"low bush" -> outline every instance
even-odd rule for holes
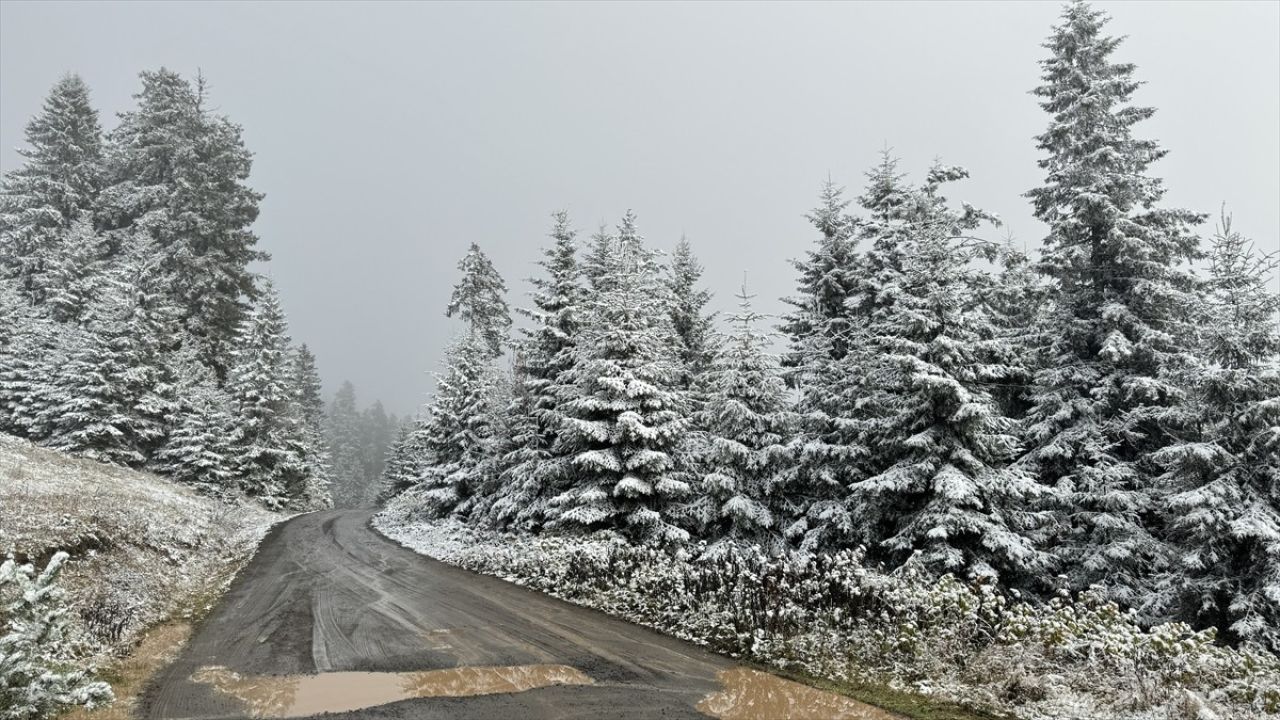
[[[1223,719],[1253,718],[1280,712],[1280,659],[1256,647],[1233,649],[1216,644],[1213,631],[1196,631],[1178,622],[1147,628],[1096,590],[1038,605],[1002,591],[992,584],[931,575],[913,561],[890,573],[867,565],[861,552],[772,557],[751,546],[663,550],[633,546],[608,533],[582,537],[510,535],[476,530],[451,521],[423,522],[401,514],[394,506],[374,520],[381,530],[407,546],[459,566],[500,577],[643,624],[735,657],[842,681],[878,682],[1025,718]]]
[[[55,581],[69,555],[57,552],[39,574],[31,564],[19,564],[11,557],[0,565],[0,720],[36,720],[53,716],[58,711],[75,706],[92,706],[113,700],[108,684],[94,680],[90,671],[84,668],[86,654],[73,641],[68,632],[67,608],[63,591]]]

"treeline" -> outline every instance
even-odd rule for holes
[[[325,435],[332,462],[332,495],[334,504],[339,507],[368,507],[376,503],[388,451],[400,431],[402,421],[394,414],[388,414],[379,400],[360,411],[355,386],[348,381],[342,384],[328,407],[325,426]]]
[[[601,228],[582,249],[565,213],[558,213],[519,336],[511,345],[512,372],[499,371],[511,324],[503,280],[479,248],[472,245],[447,312],[468,325],[447,352],[432,401],[399,439],[385,470],[384,493],[403,510],[525,532],[617,532],[632,542],[670,546],[754,543],[774,552],[865,547],[869,560],[895,567],[914,555],[925,567],[1045,596],[1097,586],[1148,620],[1175,618],[1222,629],[1224,638],[1280,645],[1280,299],[1265,288],[1275,258],[1260,255],[1224,219],[1206,243],[1199,230],[1206,216],[1163,206],[1164,185],[1148,168],[1166,152],[1133,132],[1154,110],[1134,104],[1135,68],[1111,58],[1120,40],[1104,34],[1105,14],[1075,1],[1052,31],[1037,97],[1051,120],[1037,140],[1046,182],[1026,194],[1048,229],[1038,260],[990,238],[995,216],[947,196],[966,171],[938,164],[910,183],[887,153],[854,199],[829,182],[809,218],[817,233],[812,247],[794,266],[798,287],[781,322],[787,353],[777,361],[745,288],[728,333],[718,333],[691,249],[683,241],[667,262],[643,241],[630,212],[612,233]]]
[[[104,134],[84,81],[70,74],[54,86],[41,112],[28,123],[22,165],[5,176],[0,191],[0,430],[95,460],[160,472],[215,495],[248,494],[270,507],[315,508],[329,505],[329,462],[323,439],[324,404],[313,354],[289,339],[286,319],[270,282],[250,269],[251,262],[268,260],[251,228],[263,196],[246,185],[252,162],[238,126],[210,109],[203,77],[194,83],[163,69],[142,73],[136,108],[121,114],[116,129]]]

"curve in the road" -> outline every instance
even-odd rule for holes
[[[227,688],[265,685],[267,675],[296,695],[299,685],[280,681],[279,676],[305,676],[324,673],[410,673],[457,668],[561,667],[580,672],[587,681],[470,694],[461,690],[452,696],[416,697],[325,716],[331,718],[497,719],[578,718],[707,718],[698,710],[724,707],[732,662],[701,648],[510,583],[455,568],[400,547],[369,528],[370,511],[335,511],[299,516],[276,527],[174,663],[159,674],[144,697],[141,715],[152,719],[241,718],[251,714],[246,698]],[[750,701],[763,717],[807,714],[800,708],[777,703],[777,693],[760,694],[769,683],[754,682]],[[890,717],[862,705],[865,719]],[[841,697],[844,704],[826,706],[825,713],[857,705]],[[230,678],[220,688],[216,677]]]

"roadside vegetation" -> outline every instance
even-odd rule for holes
[[[459,338],[446,352],[434,395],[387,461],[385,532],[465,566],[515,579],[743,657],[844,682],[877,682],[1030,718],[1231,718],[1276,713],[1280,609],[1280,300],[1273,288],[1280,256],[1261,252],[1223,215],[1211,230],[1206,213],[1170,206],[1155,165],[1167,152],[1142,129],[1156,110],[1140,104],[1142,82],[1103,10],[1073,0],[1048,32],[1035,97],[1044,113],[1044,132],[1035,138],[1042,180],[1023,194],[1046,231],[1033,253],[994,235],[998,217],[956,197],[969,172],[940,162],[910,177],[887,149],[854,196],[829,178],[809,215],[813,241],[791,263],[797,289],[772,323],[755,310],[746,287],[728,324],[720,321],[689,241],[664,254],[641,235],[634,212],[581,243],[566,213],[557,214],[515,338],[503,278],[478,245],[466,252],[446,315],[460,317]],[[768,323],[786,344],[778,358]],[[476,548],[448,543],[456,531]]]
[[[1280,712],[1280,661],[1268,652],[1222,647],[1212,630],[1196,631],[1176,621],[1147,628],[1096,590],[1058,598],[1043,605],[1024,601],[992,584],[931,575],[913,561],[891,571],[869,565],[861,551],[769,557],[757,547],[742,545],[706,554],[705,547],[678,551],[633,546],[611,532],[573,538],[508,534],[477,530],[452,521],[414,522],[410,508],[395,503],[375,519],[375,527],[408,547],[458,566],[498,577],[680,637],[738,659],[919,719],[978,720],[982,718],[1180,720],[1259,718]]]

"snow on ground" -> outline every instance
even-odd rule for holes
[[[269,528],[284,517],[244,501],[230,505],[200,495],[187,488],[157,476],[67,456],[0,433],[0,556],[12,553],[20,562],[33,562],[42,567],[56,551],[66,550],[72,558],[59,580],[71,599],[73,620],[94,660],[104,660],[131,646],[144,629],[176,613],[190,613],[196,596],[206,598],[210,590],[229,582],[239,565],[250,557]]]
[[[1211,637],[1176,624],[1145,629],[1095,596],[1037,607],[955,581],[865,567],[856,551],[810,559],[772,560],[759,556],[699,558],[696,552],[669,553],[627,546],[618,536],[603,533],[585,537],[535,536],[477,530],[455,521],[422,520],[410,504],[394,502],[374,519],[374,527],[402,545],[445,562],[528,586],[571,602],[607,612],[736,657],[841,681],[878,683],[1027,719],[1156,720],[1246,720],[1274,716],[1280,709],[1280,661],[1270,654],[1235,651],[1214,645]]]

